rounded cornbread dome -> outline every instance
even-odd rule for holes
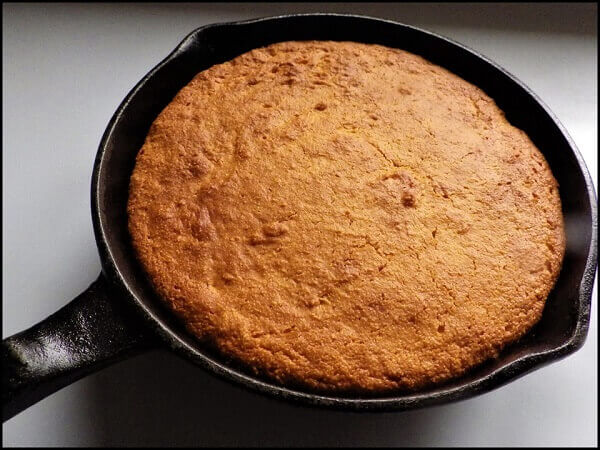
[[[547,297],[559,273],[566,243],[558,187],[545,159],[524,132],[512,126],[491,98],[478,88],[446,70],[404,50],[350,42],[282,42],[255,50],[201,72],[182,89],[152,124],[131,176],[128,213],[132,245],[155,290],[199,342],[258,375],[286,385],[324,392],[380,393],[400,389],[416,389],[453,378],[496,355],[503,347],[524,335],[539,320]]]

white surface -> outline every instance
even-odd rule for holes
[[[358,4],[226,5],[59,4],[49,5],[3,5],[3,338],[31,326],[65,304],[94,280],[100,269],[93,236],[89,204],[90,177],[97,145],[111,115],[132,86],[194,28],[209,23],[298,11],[337,11],[358,12],[402,21],[446,35],[483,53],[525,82],[550,106],[575,140],[597,185],[597,10],[595,5],[455,5]],[[234,388],[170,354],[156,351],[124,362],[81,380],[46,399],[2,425],[4,446],[179,445],[541,445],[597,445],[597,305],[595,292],[591,328],[585,346],[576,354],[485,395],[464,402],[411,412],[361,415],[298,408]]]

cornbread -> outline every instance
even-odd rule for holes
[[[540,319],[546,299],[560,271],[566,242],[557,183],[541,153],[524,132],[512,126],[491,98],[481,90],[448,71],[406,51],[350,42],[281,42],[255,50],[201,72],[182,89],[152,124],[131,177],[128,211],[129,227],[134,249],[154,288],[200,343],[258,375],[283,384],[321,392],[381,393],[398,389],[416,389],[450,379],[495,356],[505,346],[521,337]]]

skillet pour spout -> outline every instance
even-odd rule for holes
[[[496,64],[467,47],[435,34],[396,22],[361,16],[337,14],[297,14],[205,26],[192,32],[133,88],[118,108],[108,125],[100,143],[93,170],[91,200],[95,236],[102,264],[102,274],[88,289],[63,308],[34,327],[3,340],[2,347],[3,369],[2,380],[3,422],[63,387],[114,362],[150,348],[163,347],[229,381],[271,396],[312,406],[362,411],[399,411],[464,399],[492,390],[576,351],[584,344],[589,325],[592,289],[597,261],[597,203],[594,187],[582,157],[574,143],[556,117],[529,88]],[[287,40],[331,40],[373,43],[406,50],[445,68],[485,91],[505,113],[511,124],[525,131],[547,160],[559,185],[567,238],[566,250],[561,273],[548,299],[540,323],[521,340],[505,349],[497,359],[476,368],[464,376],[445,384],[410,393],[400,392],[383,397],[325,395],[289,388],[258,378],[230,365],[200,346],[162,304],[148,283],[133,253],[127,227],[127,204],[129,180],[137,154],[153,121],[179,90],[199,72],[255,48]]]

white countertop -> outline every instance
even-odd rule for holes
[[[597,8],[595,4],[579,5],[340,4],[248,4],[175,4],[3,4],[3,338],[27,328],[63,306],[91,283],[100,271],[90,216],[90,177],[97,146],[109,118],[131,87],[193,29],[204,24],[293,12],[335,11],[360,13],[402,21],[451,37],[491,58],[530,86],[557,115],[581,150],[597,187]],[[72,384],[3,424],[3,446],[199,445],[377,445],[381,446],[494,445],[597,445],[597,295],[595,286],[591,326],[585,346],[575,354],[487,394],[458,403],[411,412],[364,415],[299,408],[232,387],[171,354],[156,351],[125,361]]]

